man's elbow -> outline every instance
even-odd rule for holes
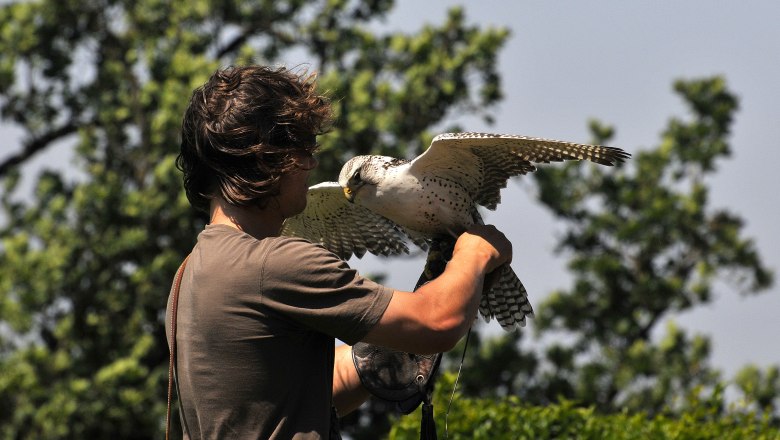
[[[449,318],[439,320],[431,325],[429,330],[430,334],[426,345],[430,345],[429,353],[419,353],[422,354],[427,354],[447,352],[453,349],[467,331],[469,327],[469,323],[465,318],[457,317],[447,317]]]

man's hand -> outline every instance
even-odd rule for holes
[[[461,235],[456,242],[453,252],[453,259],[457,258],[459,252],[471,253],[484,256],[485,260],[485,273],[490,273],[503,264],[507,264],[511,263],[512,257],[512,245],[503,233],[491,225],[474,225]]]

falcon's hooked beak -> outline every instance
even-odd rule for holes
[[[351,188],[349,187],[343,187],[343,191],[346,198],[350,203],[353,203],[354,201],[354,194]]]
[[[344,194],[346,198],[350,203],[354,203],[356,192],[365,184],[361,178],[360,173],[360,169],[359,169],[355,170],[351,178],[348,179],[342,186]]]

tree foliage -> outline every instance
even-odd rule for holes
[[[724,402],[721,396],[693,402],[687,412],[678,417],[661,414],[650,417],[640,413],[622,412],[608,415],[602,414],[593,407],[582,407],[569,401],[565,401],[544,406],[533,406],[514,395],[498,398],[471,398],[457,395],[452,405],[448,405],[449,393],[454,383],[454,375],[446,375],[441,382],[441,386],[434,397],[437,408],[435,419],[439,438],[445,437],[453,440],[566,439],[576,440],[713,439],[726,440],[757,439],[768,440],[780,437],[780,430],[769,419],[749,410],[734,411],[724,417],[719,411]],[[394,440],[419,439],[420,414],[401,418],[394,426],[389,437]]]
[[[545,405],[564,398],[606,412],[629,410],[658,414],[668,411],[684,412],[693,397],[717,394],[724,384],[720,373],[709,364],[710,340],[706,335],[691,335],[669,318],[711,302],[717,289],[754,294],[772,285],[773,273],[764,266],[752,240],[742,235],[743,220],[736,213],[710,207],[708,177],[716,171],[717,163],[730,155],[729,133],[738,101],[721,77],[675,81],[674,89],[688,107],[689,118],[672,117],[655,148],[634,152],[633,159],[614,169],[574,163],[545,167],[534,173],[540,200],[564,225],[557,249],[569,257],[568,267],[573,276],[572,287],[552,293],[538,308],[533,328],[544,340],[553,341],[540,350],[521,350],[521,335],[510,335],[487,341],[476,340],[473,364],[465,369],[463,391],[472,396],[518,395],[528,402]],[[776,367],[763,371],[748,366],[736,379],[744,398],[758,409],[777,416],[778,381]],[[595,121],[590,124],[596,143],[606,143],[614,134],[614,130]]]
[[[413,34],[371,32],[368,26],[382,19],[394,4],[389,0],[256,1],[200,0],[39,0],[4,2],[0,9],[0,107],[3,123],[21,128],[24,137],[1,161],[3,222],[0,232],[0,438],[160,438],[164,421],[167,359],[163,314],[172,277],[205,221],[189,209],[175,165],[181,116],[192,90],[204,82],[216,68],[232,64],[256,63],[275,64],[298,55],[312,62],[303,68],[319,72],[321,88],[333,96],[338,119],[333,132],[321,140],[324,149],[319,178],[333,180],[345,156],[372,151],[404,156],[416,152],[428,137],[427,128],[440,123],[452,112],[465,109],[489,116],[490,106],[501,98],[495,56],[508,35],[506,30],[468,26],[461,10],[453,8],[440,24],[427,26]],[[74,164],[58,164],[38,177],[32,198],[16,195],[21,166],[33,155],[62,142],[74,146]]]
[[[575,336],[572,345],[555,347],[571,356],[577,372],[571,379],[570,397],[593,403],[602,409],[634,408],[657,412],[696,387],[712,387],[718,376],[708,365],[709,343],[707,337],[690,335],[671,324],[657,344],[651,339],[663,319],[711,301],[718,281],[723,281],[745,293],[758,292],[772,283],[772,273],[764,266],[751,239],[742,237],[743,219],[724,209],[710,208],[707,177],[716,170],[716,162],[730,155],[729,134],[738,99],[728,90],[722,77],[676,82],[674,87],[690,110],[690,119],[671,118],[657,148],[637,153],[629,166],[616,171],[567,166],[542,170],[536,177],[540,187],[540,200],[565,222],[567,230],[558,246],[570,255],[569,268],[575,277],[571,289],[553,294],[541,307],[537,324],[540,331],[564,331]],[[595,141],[607,141],[604,128],[594,124]]]

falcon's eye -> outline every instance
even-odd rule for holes
[[[356,183],[360,183],[361,182],[360,169],[356,170],[351,179],[352,181]]]

